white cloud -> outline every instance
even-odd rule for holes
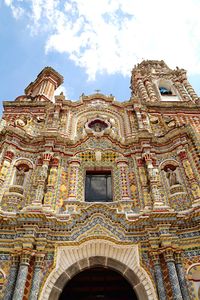
[[[20,5],[21,0],[20,2],[20,0],[16,1],[12,0],[5,0],[5,4],[11,8],[13,16],[17,19],[18,19],[23,15],[24,11],[24,10]],[[16,4],[14,3],[17,2]]]
[[[10,6],[13,12],[26,10],[26,14],[30,16],[30,24],[32,31],[36,34],[43,30],[47,31],[46,52],[55,51],[66,54],[74,63],[85,69],[89,79],[94,79],[97,73],[105,73],[112,74],[119,73],[125,75],[130,75],[130,69],[137,63],[144,59],[164,59],[169,66],[173,68],[177,65],[186,68],[191,73],[200,73],[200,20],[199,16],[200,6],[200,0],[187,0],[183,1],[179,0],[174,1],[154,0],[150,1],[146,0],[70,0],[66,1],[56,0],[35,0],[19,1],[5,0],[5,3]],[[26,2],[26,6],[23,6],[23,2]]]

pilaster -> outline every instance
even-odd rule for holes
[[[80,160],[78,159],[71,159],[69,162],[69,168],[70,172],[69,179],[69,185],[68,200],[76,200],[77,198],[77,190],[78,182],[79,172]]]
[[[131,200],[130,195],[129,186],[128,169],[128,164],[126,160],[124,159],[117,159],[117,161],[116,162],[119,169],[120,174],[121,192],[121,200]]]

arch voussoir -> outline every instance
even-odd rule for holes
[[[95,246],[95,242],[88,241],[81,245],[70,247],[60,247],[57,252],[56,268],[52,271],[47,280],[39,299],[42,300],[58,300],[65,285],[77,274],[87,269],[98,267],[102,267],[109,268],[121,274],[132,286],[139,300],[157,300],[157,294],[151,281],[148,275],[140,265],[138,247],[137,245],[117,245],[112,242],[101,240],[97,240]],[[132,253],[132,259],[129,258]]]

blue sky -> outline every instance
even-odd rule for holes
[[[24,88],[30,83],[45,66],[51,66],[64,76],[64,84],[62,88],[68,99],[77,100],[82,93],[90,94],[99,88],[103,94],[113,94],[118,101],[128,100],[130,96],[130,72],[134,65],[145,59],[163,59],[172,68],[178,66],[187,70],[189,79],[196,91],[200,96],[200,22],[199,14],[200,8],[200,0],[170,0],[166,1],[160,0],[67,0],[63,1],[55,0],[0,0],[0,66],[1,76],[0,101],[7,100],[13,100],[23,93]]]

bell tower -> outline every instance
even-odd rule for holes
[[[63,77],[51,67],[45,67],[39,74],[34,82],[31,82],[25,89],[25,94],[28,96],[35,98],[40,101],[46,101],[48,100],[53,101],[53,98],[55,90],[63,83]]]
[[[186,70],[177,68],[174,70],[170,69],[162,59],[161,61],[155,60],[145,60],[139,64],[134,67],[132,71],[131,84],[132,96],[138,96],[142,102],[151,102],[170,101],[174,101],[191,102],[196,103],[199,101],[196,93],[190,84],[187,79]]]

